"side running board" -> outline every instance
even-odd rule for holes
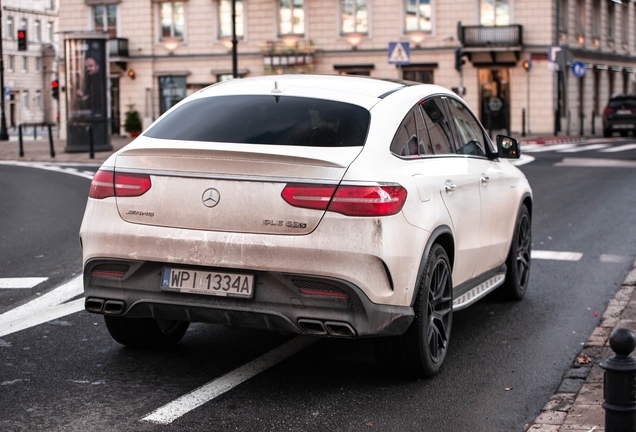
[[[464,293],[453,301],[453,310],[460,310],[469,306],[500,286],[505,281],[505,273],[500,273]]]

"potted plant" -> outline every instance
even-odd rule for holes
[[[127,106],[129,107],[128,111],[126,111],[125,115],[124,130],[129,133],[132,138],[137,137],[141,133],[142,129],[142,124],[139,113],[138,111],[134,109],[134,103]]]

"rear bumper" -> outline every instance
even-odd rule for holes
[[[155,262],[103,259],[92,259],[85,264],[84,281],[86,308],[89,312],[137,318],[152,317],[158,319],[167,319],[222,324],[234,327],[260,328],[289,333],[345,337],[391,336],[403,334],[414,318],[412,307],[375,304],[357,287],[350,283],[337,279],[304,275],[254,271],[255,279],[254,297],[246,299],[169,292],[160,290],[162,269],[167,264]],[[347,297],[328,297],[304,294],[299,289],[307,283],[343,293]],[[94,267],[111,264],[127,267],[122,277],[105,276],[92,274]],[[185,266],[193,269],[199,267]]]

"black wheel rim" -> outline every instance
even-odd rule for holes
[[[517,275],[520,289],[525,290],[528,280],[529,275],[531,258],[530,259],[531,251],[531,228],[528,216],[524,214],[520,221],[517,236]]]
[[[452,321],[452,291],[449,267],[445,261],[440,259],[436,264],[431,277],[429,288],[427,342],[431,358],[434,363],[440,363],[444,358],[448,345],[450,334],[450,328]]]

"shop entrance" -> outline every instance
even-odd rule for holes
[[[481,121],[484,126],[492,134],[492,130],[505,130],[509,135],[510,127],[510,99],[509,70],[496,68],[488,69],[479,69],[480,99],[481,97],[480,111]]]

